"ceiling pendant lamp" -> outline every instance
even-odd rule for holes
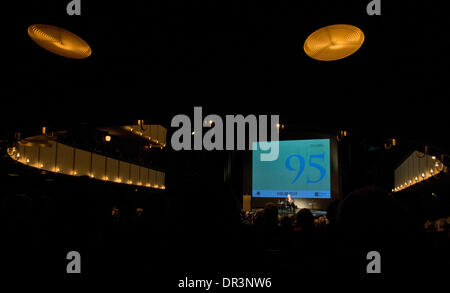
[[[90,47],[83,39],[72,33],[64,29],[55,26],[43,24],[34,24],[28,27],[28,33],[31,39],[37,44],[43,48],[55,54],[69,58],[78,59],[88,58],[91,55],[92,51]]]
[[[312,58],[321,61],[332,61],[346,58],[354,53],[362,46],[365,37],[363,32],[357,27],[351,25],[341,24],[337,24],[324,27],[312,33],[306,40],[304,44],[304,50],[307,55]]]

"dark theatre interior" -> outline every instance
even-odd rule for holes
[[[26,280],[30,275],[64,279],[135,278],[176,288],[180,278],[273,277],[272,287],[293,286],[317,276],[324,280],[337,276],[353,279],[435,279],[449,274],[450,191],[448,126],[449,45],[447,41],[446,10],[441,3],[382,0],[382,15],[367,15],[368,1],[248,1],[127,1],[104,3],[82,0],[81,15],[67,15],[67,1],[15,2],[5,44],[8,73],[3,92],[0,132],[0,249],[2,270]],[[173,150],[171,138],[178,128],[171,125],[173,117],[182,113],[194,120],[194,107],[202,107],[203,117],[213,113],[225,119],[226,115],[279,115],[279,140],[328,139],[331,145],[330,198],[294,198],[292,207],[286,197],[265,198],[252,195],[252,150]],[[351,56],[331,61],[319,61],[305,52],[304,42],[315,31],[333,24],[350,24],[364,33],[364,42]],[[28,28],[36,23],[57,26],[81,37],[93,49],[89,57],[76,59],[56,54],[34,40]],[[67,274],[67,252],[76,250],[81,256],[81,274]],[[381,273],[367,273],[367,252],[376,250],[381,256]]]

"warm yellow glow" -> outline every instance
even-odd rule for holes
[[[425,177],[425,173],[422,173],[421,175],[424,179]]]
[[[357,51],[362,46],[365,37],[363,32],[355,26],[343,24],[337,24],[324,27],[312,33],[306,40],[304,44],[304,51],[311,58],[322,61],[332,61],[342,59],[351,55]]]
[[[34,24],[28,27],[28,34],[34,42],[46,50],[58,55],[75,59],[81,59],[89,57],[92,53],[90,46],[81,38],[74,34],[64,29],[55,26],[43,24]]]
[[[434,156],[432,156],[432,159],[435,160],[437,158]]]
[[[110,142],[111,140],[111,136],[107,135],[106,137],[105,135],[105,140],[106,142]]]
[[[432,169],[430,169],[430,173],[433,174],[434,172],[434,170]]]
[[[46,171],[58,172],[64,174],[72,175],[73,176],[77,175],[77,171],[75,169],[69,170],[64,169],[67,166],[62,166],[63,170],[57,166],[50,164],[45,168],[43,163],[35,162],[35,163],[28,165],[36,168],[40,168],[42,174],[46,174]],[[30,159],[24,156],[20,159],[20,154],[13,148],[7,148],[7,152],[10,157],[15,160],[23,164],[30,163]],[[122,178],[115,176],[110,180],[108,176],[98,174],[97,177],[98,179],[102,178],[103,180],[115,182],[122,183]],[[153,186],[149,183],[141,182],[137,181],[135,185],[151,187]],[[152,188],[166,189],[164,185],[156,185]],[[91,178],[95,178],[93,171],[87,174]],[[124,179],[129,184],[133,184],[133,180]]]

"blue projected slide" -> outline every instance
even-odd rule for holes
[[[252,157],[252,197],[287,197],[288,193],[292,198],[331,198],[330,185],[330,143],[329,139],[315,139],[309,140],[279,141],[279,156],[277,160],[273,161],[260,161],[261,150],[254,148]]]

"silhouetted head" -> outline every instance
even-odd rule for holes
[[[309,209],[303,208],[298,211],[296,215],[296,221],[295,226],[299,228],[306,229],[312,229],[314,226],[314,217]]]
[[[394,226],[397,225],[396,212],[395,206],[388,193],[376,187],[371,186],[355,190],[348,195],[342,202],[339,208],[338,217],[337,217],[339,226],[343,234],[352,246],[356,245],[361,247],[375,247],[386,243],[392,241],[391,237],[394,236],[395,230]]]
[[[264,224],[267,225],[277,225],[278,221],[278,209],[277,205],[271,202],[267,203],[266,202],[264,209]]]

